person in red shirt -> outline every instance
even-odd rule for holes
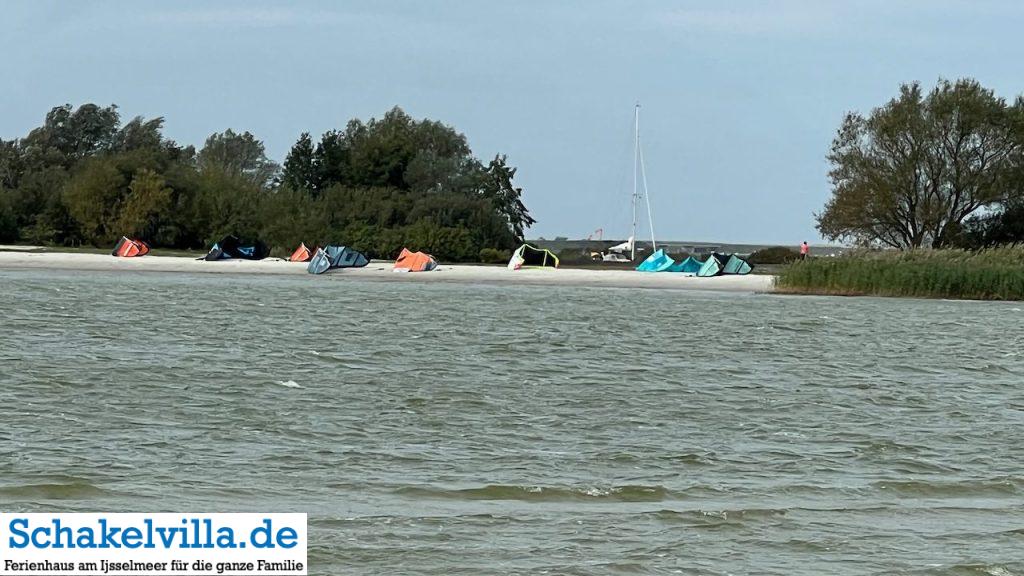
[[[800,247],[800,260],[806,260],[809,253],[809,245],[805,240]]]

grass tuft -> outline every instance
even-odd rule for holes
[[[777,291],[784,293],[889,296],[988,300],[1024,300],[1024,247],[1005,247],[978,251],[947,250],[879,251],[856,251],[834,258],[819,258],[793,263],[780,270],[776,282]]]

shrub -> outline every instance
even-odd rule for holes
[[[594,260],[589,251],[576,248],[566,248],[559,252],[557,256],[561,265],[570,264],[592,264]]]
[[[782,246],[776,246],[758,250],[752,253],[747,259],[750,264],[759,265],[771,265],[786,264],[795,261],[799,259],[799,252],[790,248]]]
[[[484,248],[479,251],[479,261],[483,263],[496,264],[503,264],[508,262],[511,257],[510,251],[491,248]]]

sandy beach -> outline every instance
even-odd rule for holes
[[[420,273],[395,273],[389,261],[373,261],[366,268],[335,270],[314,279],[330,281],[350,279],[386,281],[471,283],[668,289],[743,292],[769,292],[773,290],[773,276],[757,275],[699,278],[667,273],[646,273],[629,270],[559,269],[531,269],[511,271],[502,266],[442,264],[436,271]],[[273,258],[257,261],[242,260],[209,262],[186,257],[148,256],[137,258],[117,258],[104,254],[46,252],[32,252],[4,247],[0,251],[0,269],[42,269],[65,270],[184,273],[306,275],[306,265]]]

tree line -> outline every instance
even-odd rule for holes
[[[66,246],[110,246],[122,235],[141,238],[155,247],[201,249],[227,234],[263,240],[280,254],[304,242],[309,245],[333,243],[353,246],[373,257],[394,257],[405,245],[450,261],[473,261],[485,254],[512,249],[534,221],[521,199],[522,190],[514,185],[515,170],[501,154],[485,164],[473,156],[465,136],[441,122],[413,119],[397,106],[379,119],[349,121],[344,129],[327,131],[316,142],[307,132],[301,135],[281,165],[268,158],[263,143],[248,132],[226,131],[210,135],[200,149],[174,142],[163,135],[163,118],[135,118],[123,124],[116,106],[84,105],[74,108],[68,104],[51,109],[42,125],[21,139],[0,140],[0,241]]]
[[[942,80],[928,93],[917,83],[902,85],[898,96],[867,114],[849,113],[841,124],[828,156],[831,167],[832,196],[821,213],[816,215],[818,229],[827,238],[868,246],[881,246],[902,249],[955,247],[973,249],[1024,242],[1024,97],[1008,102],[970,78],[953,81]]]

